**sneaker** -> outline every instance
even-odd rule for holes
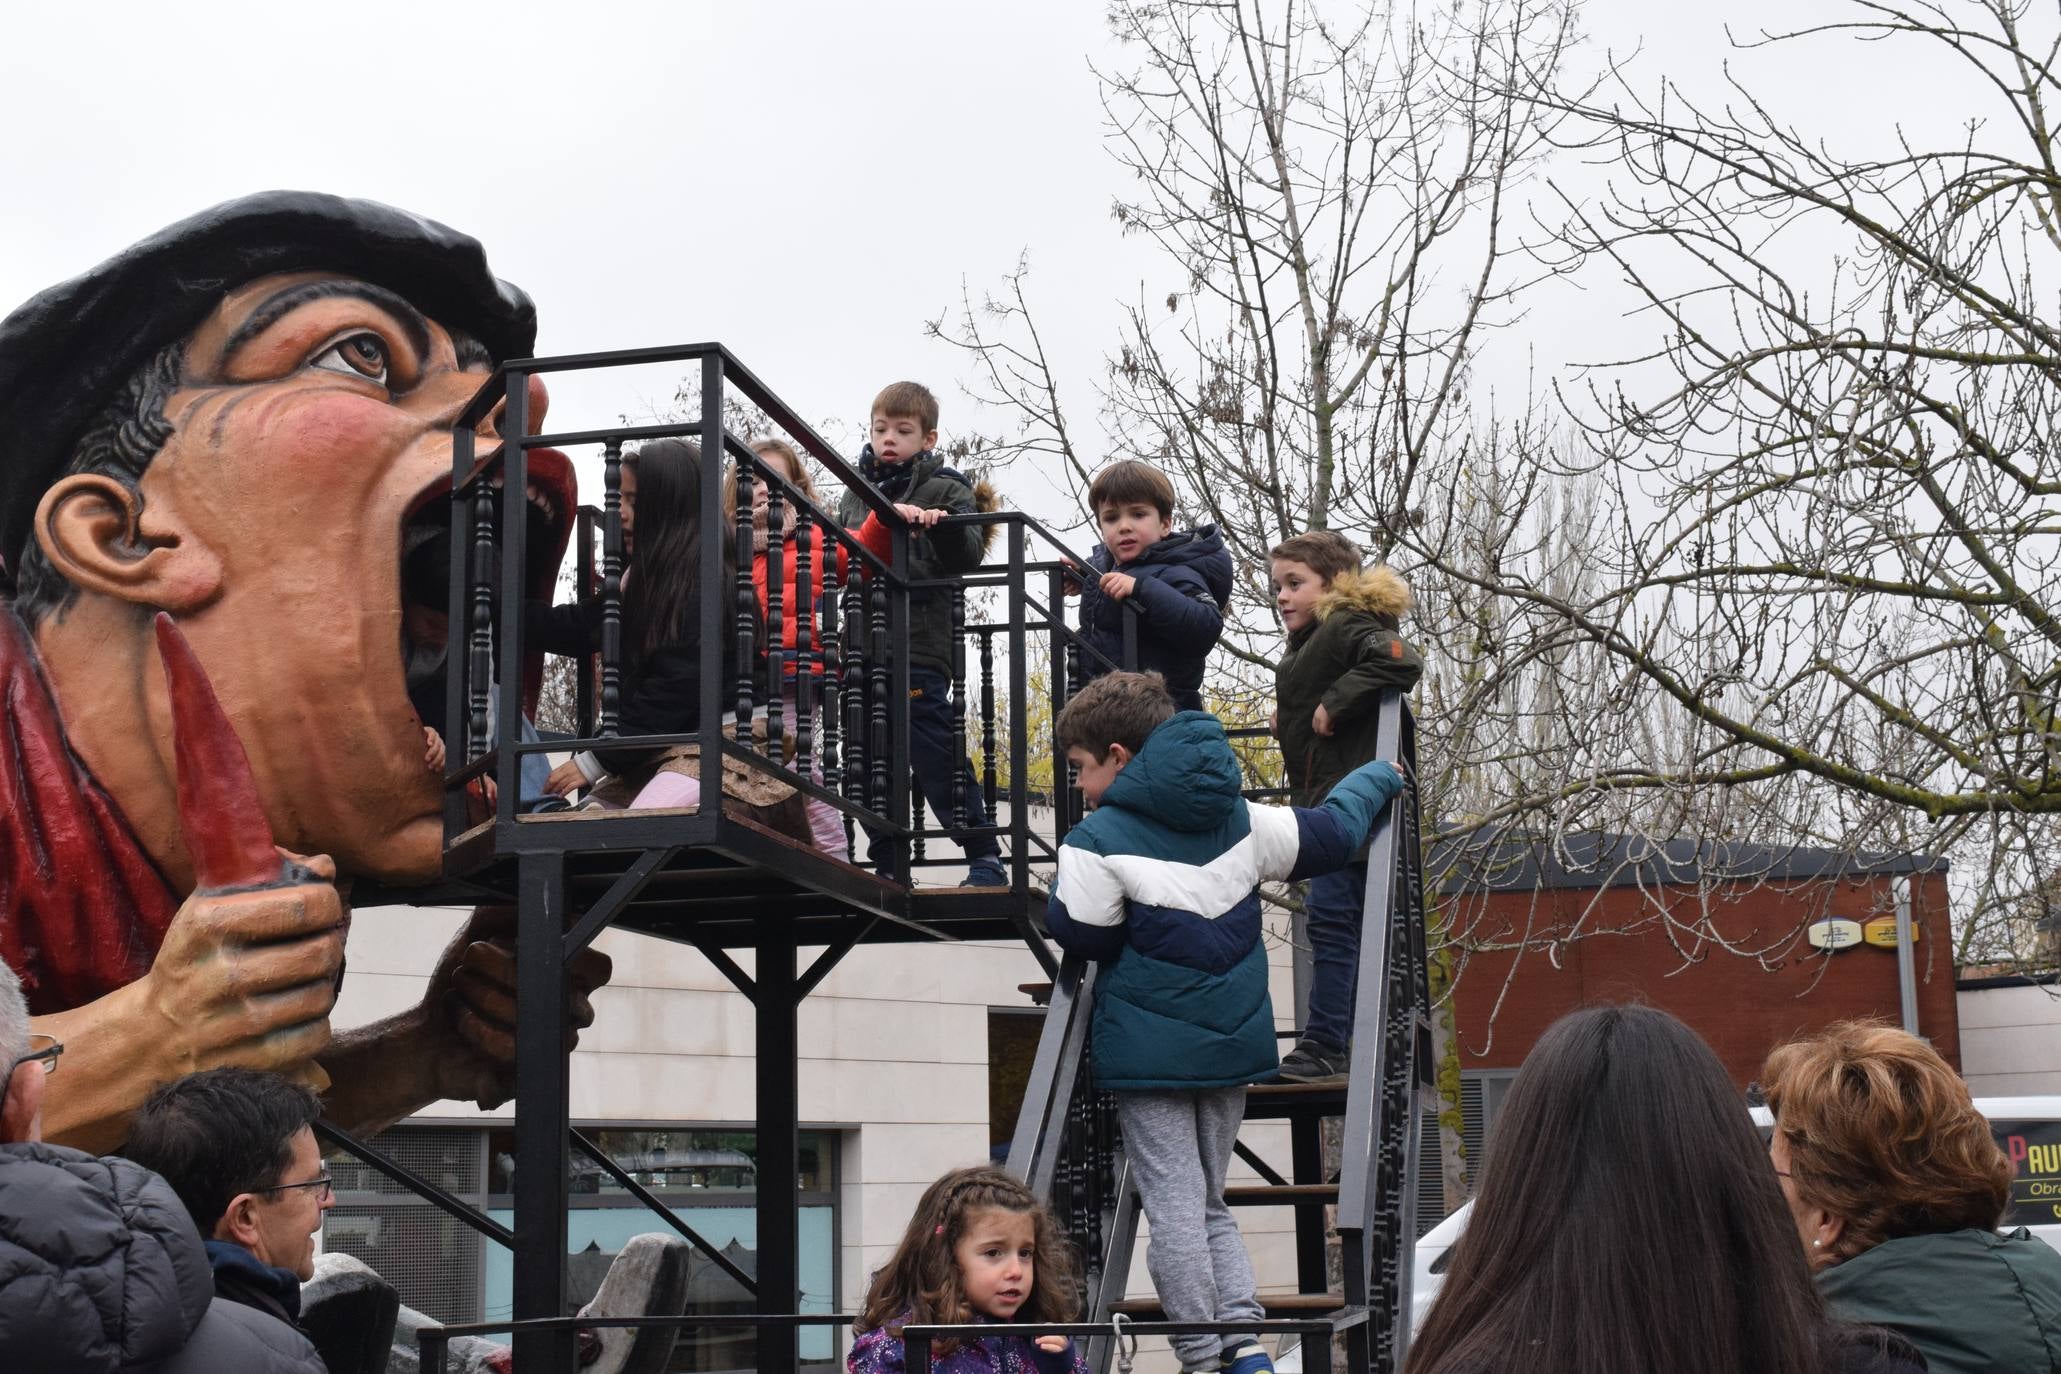
[[[1308,1084],[1331,1085],[1343,1084],[1347,1079],[1350,1061],[1350,1047],[1337,1047],[1305,1036],[1281,1062],[1278,1077],[1284,1081]]]
[[[1271,1359],[1256,1341],[1247,1341],[1224,1352],[1221,1368],[1222,1374],[1273,1374],[1274,1366]]]
[[[1005,888],[1011,886],[1011,880],[998,857],[992,856],[972,859],[964,886],[975,888]]]

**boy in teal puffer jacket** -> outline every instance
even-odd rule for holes
[[[1243,775],[1219,721],[1203,711],[1179,712],[1159,675],[1117,672],[1084,686],[1062,713],[1055,730],[1092,812],[1064,839],[1046,920],[1063,949],[1100,961],[1091,1053],[1097,1086],[1116,1094],[1124,1141],[1151,1229],[1148,1265],[1169,1321],[1256,1321],[1263,1316],[1253,1272],[1222,1191],[1250,1083],[1271,1077],[1278,1065],[1257,885],[1329,872],[1345,864],[1403,785],[1393,765],[1377,760],[1346,775],[1317,808],[1250,806],[1241,795]],[[1184,1370],[1256,1374],[1272,1365],[1252,1335],[1173,1337]]]

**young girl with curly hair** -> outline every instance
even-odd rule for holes
[[[1069,1246],[1047,1209],[1014,1175],[995,1167],[972,1167],[949,1172],[927,1188],[891,1261],[875,1274],[861,1314],[854,1324],[855,1340],[846,1364],[851,1374],[904,1374],[903,1326],[911,1324],[1070,1322],[1078,1312],[1076,1277]],[[1076,1345],[1064,1336],[1025,1337],[1000,1334],[970,1342],[939,1341],[933,1348],[931,1374],[1086,1374],[1086,1364]]]

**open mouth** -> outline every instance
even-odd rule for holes
[[[448,615],[452,562],[450,481],[444,477],[418,494],[400,528],[401,657],[409,700],[423,723],[452,738],[443,720],[449,647],[453,632]],[[550,600],[572,531],[576,506],[576,483],[570,459],[555,449],[532,449],[527,458],[523,585],[526,598]],[[502,527],[500,456],[496,451],[480,463],[496,493],[492,513],[497,553],[505,555],[507,543]],[[541,679],[542,652],[532,649],[525,652],[524,697],[532,704]],[[460,552],[459,566],[470,573],[471,549]],[[500,586],[493,587],[495,613],[498,618]],[[455,632],[462,637],[467,629],[462,622]]]

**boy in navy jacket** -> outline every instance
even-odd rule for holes
[[[1343,866],[1402,787],[1401,776],[1386,761],[1369,762],[1342,779],[1318,808],[1251,806],[1242,797],[1242,771],[1217,718],[1200,711],[1179,712],[1159,675],[1116,671],[1083,688],[1060,715],[1056,731],[1092,812],[1064,839],[1048,913],[1048,928],[1064,949],[1102,962],[1096,989],[1091,1053],[1097,1086],[1115,1093],[1125,1145],[1151,1231],[1148,1264],[1168,1320],[1242,1322],[1262,1319],[1254,1274],[1222,1192],[1249,1084],[1272,1076],[1278,1064],[1258,884],[1311,876]],[[1253,1335],[1172,1337],[1184,1370],[1255,1374],[1273,1367]]]
[[[1081,633],[1086,649],[1080,656],[1083,682],[1094,680],[1123,662],[1124,601],[1133,601],[1138,608],[1137,668],[1161,673],[1179,710],[1204,710],[1200,688],[1206,658],[1219,639],[1234,577],[1232,561],[1214,525],[1176,532],[1171,521],[1175,493],[1169,479],[1156,468],[1134,459],[1105,466],[1096,476],[1088,493],[1101,543],[1091,558],[1090,577],[1082,584]]]

